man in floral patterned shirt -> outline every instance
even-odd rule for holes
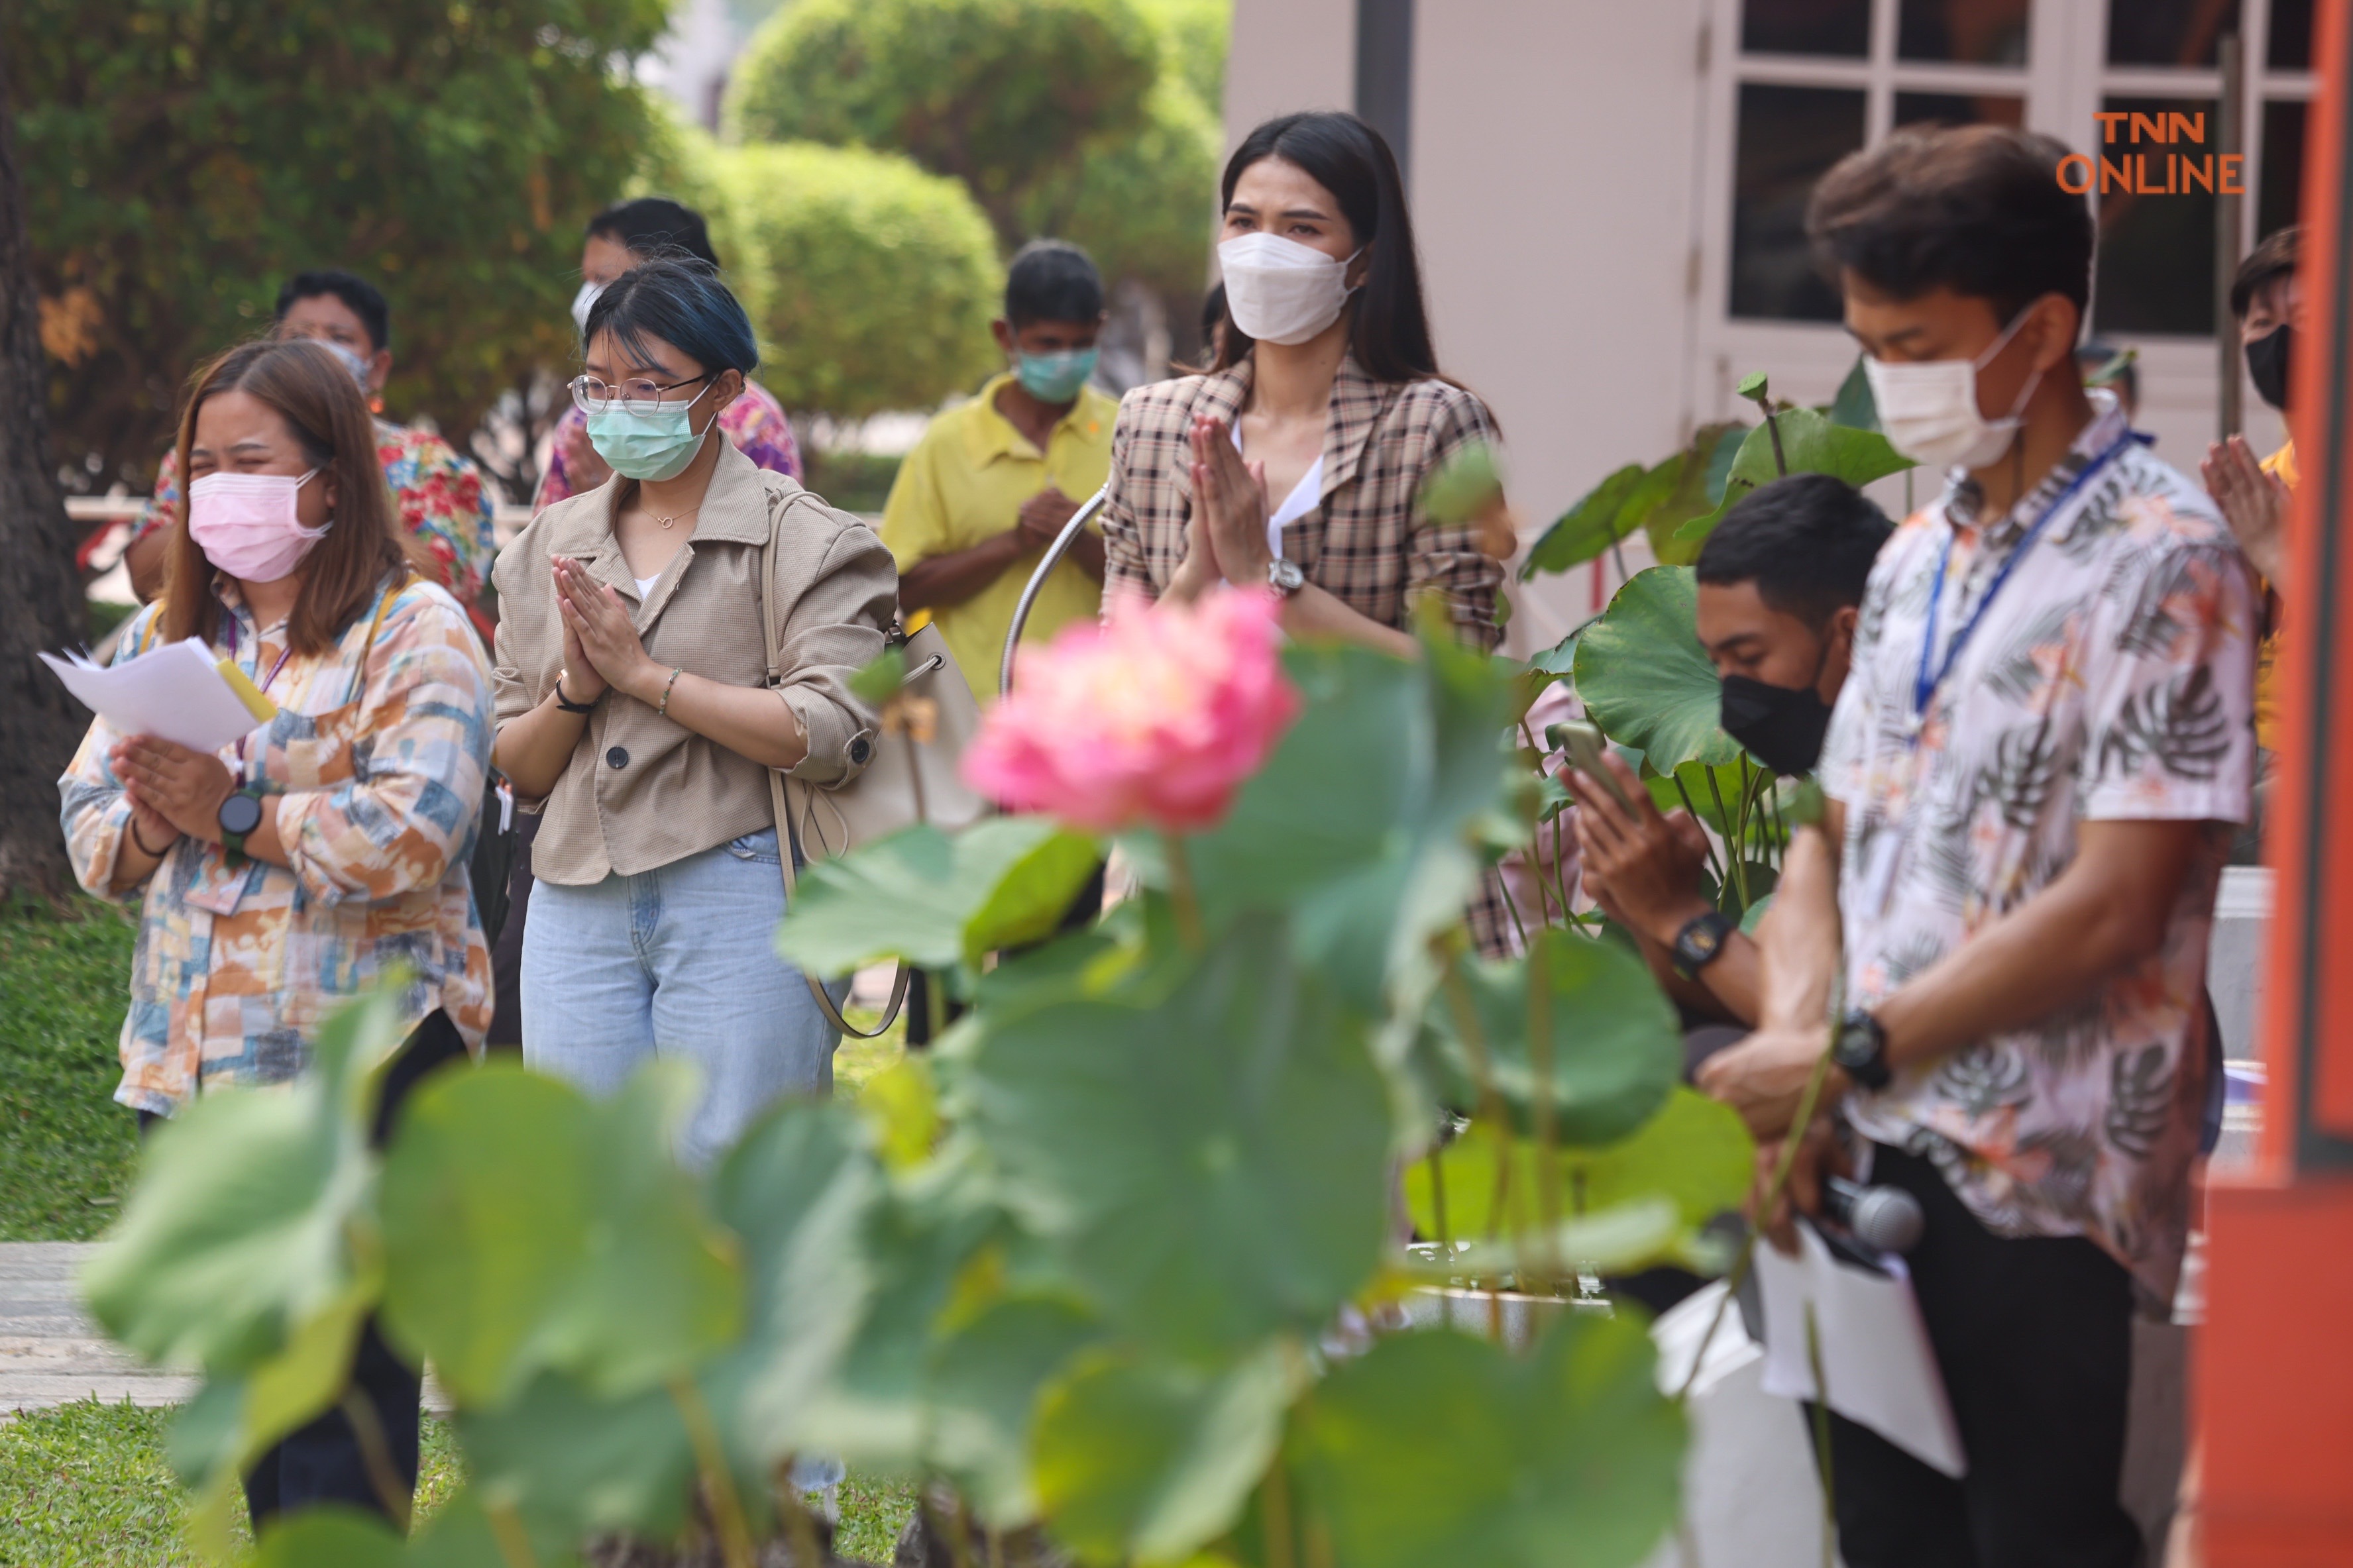
[[[1911,1276],[1963,1440],[1967,1474],[1948,1479],[1858,1424],[1832,1421],[1840,1549],[1850,1568],[1931,1564],[2132,1568],[2144,1545],[2119,1500],[2135,1304],[2162,1311],[2179,1277],[2206,1069],[2203,976],[2213,901],[2231,833],[2250,805],[2256,591],[2248,565],[2201,488],[2149,455],[2111,400],[2088,398],[2073,369],[2094,240],[2086,205],[2058,185],[2058,144],[2002,128],[1901,133],[1837,166],[1814,193],[1809,230],[1843,283],[1847,325],[1864,348],[1883,426],[1898,448],[1948,474],[1943,494],[1898,530],[1874,567],[1821,766],[1826,820],[1794,847],[1768,934],[1767,1026],[1703,1069],[1704,1086],[1740,1109],[1762,1139],[1789,1135],[1799,1089],[1821,1054],[1833,973],[1843,974],[1828,1092],[1835,1115],[1800,1132],[1797,1205],[1816,1208],[1819,1166],[1849,1154],[1872,1182],[1910,1189],[1927,1215]]]
[[[430,575],[453,594],[488,647],[495,623],[482,600],[496,547],[493,532],[494,504],[474,467],[433,433],[377,417],[378,457],[393,496],[396,521],[421,542],[430,559]],[[282,287],[276,303],[276,336],[311,338],[334,351],[372,401],[377,400],[391,370],[389,310],[383,294],[365,280],[345,271],[325,270],[300,273]],[[153,599],[162,587],[164,530],[180,513],[181,486],[175,448],[164,453],[152,499],[125,551],[126,569],[142,601]]]

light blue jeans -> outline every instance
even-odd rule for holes
[[[522,1028],[525,1065],[599,1096],[615,1093],[639,1065],[655,1058],[687,1060],[700,1070],[702,1097],[680,1138],[677,1156],[691,1170],[709,1170],[765,1107],[783,1096],[828,1093],[838,1036],[816,1005],[800,973],[776,955],[771,941],[786,907],[774,829],[739,838],[635,877],[610,875],[593,886],[564,886],[535,879],[528,909],[522,959]]]

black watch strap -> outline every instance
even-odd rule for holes
[[[1694,917],[1679,930],[1671,946],[1671,958],[1676,972],[1686,979],[1697,979],[1699,973],[1720,955],[1729,937],[1738,930],[1737,922],[1721,910],[1709,910]]]
[[[1864,1009],[1851,1009],[1840,1023],[1832,1048],[1832,1060],[1862,1089],[1875,1091],[1885,1088],[1893,1075],[1887,1059],[1885,1031],[1877,1019]]]

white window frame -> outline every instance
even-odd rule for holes
[[[1738,89],[1743,81],[1863,89],[1866,146],[1889,133],[1896,91],[1913,90],[2023,97],[2026,126],[2089,152],[2102,100],[2117,95],[2220,98],[2218,70],[2106,66],[2106,0],[2031,0],[2026,66],[2010,68],[1900,62],[1894,58],[1901,0],[1874,0],[1870,54],[1867,58],[1741,55],[1741,0],[1706,0],[1694,231],[1686,271],[1687,309],[1683,429],[1754,413],[1734,390],[1741,378],[1757,369],[1768,372],[1774,395],[1803,403],[1828,402],[1854,362],[1854,345],[1836,324],[1735,319],[1727,310]],[[2213,431],[2215,355],[2212,337],[2145,334],[2123,340],[2139,351],[2142,420],[2175,435],[2167,450],[2178,464],[2195,456],[2181,449],[2192,430]],[[2312,73],[2267,70],[2269,0],[2241,0],[2247,107],[2243,251],[2253,237],[2262,162],[2263,104],[2269,99],[2313,100],[2318,80]],[[2248,395],[2249,437],[2265,443],[2277,440],[2277,421]]]

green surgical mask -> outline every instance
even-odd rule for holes
[[[598,455],[619,475],[634,480],[664,481],[676,476],[690,465],[718,418],[716,413],[699,434],[691,428],[690,402],[663,406],[656,413],[637,413],[617,402],[589,413],[586,421],[590,439]]]
[[[1057,404],[1072,401],[1094,372],[1099,355],[1097,348],[1041,353],[1016,353],[1014,373],[1023,388],[1042,402]]]

